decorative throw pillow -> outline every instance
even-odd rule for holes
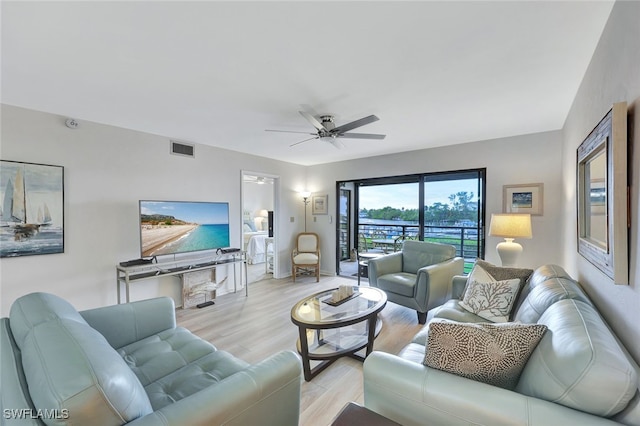
[[[519,291],[519,279],[483,282],[476,281],[472,281],[462,301],[458,302],[461,307],[468,311],[473,313],[482,318],[495,323],[502,323],[507,322],[516,297]]]
[[[477,259],[474,265],[474,269],[478,267],[482,268],[485,272],[491,276],[493,281],[499,281],[519,278],[520,282],[520,289],[524,286],[529,278],[533,273],[533,269],[506,267],[502,267],[494,265],[481,259]],[[466,286],[463,295],[466,291]]]
[[[467,281],[467,286],[462,299],[458,303],[464,309],[492,322],[507,322],[515,300],[520,290],[520,279],[516,279],[504,280],[498,281],[480,266],[476,264],[471,272]]]
[[[427,366],[478,381],[508,389],[514,389],[522,371],[532,353],[547,329],[546,325],[536,324],[508,323],[501,324],[461,323],[436,318],[429,323],[426,351],[423,363]]]
[[[463,301],[465,297],[472,281],[490,282],[494,282],[515,279],[519,279],[520,283],[517,293],[513,299],[514,303],[519,300],[518,297],[527,281],[533,273],[534,270],[523,268],[500,267],[480,259],[476,259],[474,266],[469,276],[468,276],[466,285],[460,297]],[[510,313],[509,319],[513,320],[513,316]],[[513,304],[510,310],[512,310]]]

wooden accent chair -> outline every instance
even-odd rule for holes
[[[316,282],[319,282],[320,263],[321,257],[319,246],[319,238],[316,233],[308,232],[297,234],[296,241],[296,245],[293,250],[291,255],[292,271],[293,282],[295,282],[297,273],[299,269],[315,269]]]

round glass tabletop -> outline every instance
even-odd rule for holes
[[[362,287],[354,286],[354,296],[335,304],[331,302],[332,292],[338,289],[332,289],[316,293],[298,302],[291,310],[291,317],[293,322],[300,325],[322,327],[343,325],[346,323],[357,322],[370,315],[379,312],[385,305],[387,301],[387,296],[383,291],[372,287]]]

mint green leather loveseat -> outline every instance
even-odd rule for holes
[[[527,361],[515,388],[511,390],[476,381],[423,365],[429,329],[426,325],[398,355],[374,351],[364,362],[364,402],[366,407],[404,425],[526,425],[537,426],[560,425],[600,425],[611,424],[640,425],[640,388],[638,366],[601,317],[597,309],[579,285],[558,265],[545,265],[534,271],[522,291],[513,319],[523,323],[547,325],[546,332]],[[460,322],[479,323],[488,321],[459,307],[458,300],[466,284],[466,277],[454,277],[451,290],[452,298],[434,311],[432,316]]]
[[[77,312],[66,300],[47,293],[33,293],[17,299],[12,306],[9,318],[0,319],[2,421],[9,425],[52,424],[105,425],[297,425],[299,420],[301,366],[298,356],[289,351],[278,353],[255,365],[251,365],[223,351],[176,325],[173,299],[159,298]]]

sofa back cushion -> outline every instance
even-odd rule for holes
[[[526,323],[536,323],[547,309],[559,300],[570,299],[576,299],[591,305],[591,302],[585,294],[578,283],[569,278],[550,278],[540,282],[537,282],[535,286],[530,285],[530,290],[526,298],[522,302],[515,313],[514,320]]]
[[[64,300],[52,295],[37,293],[21,297],[17,300],[11,310],[10,323],[13,331],[14,325],[20,337],[20,347],[23,367],[31,398],[36,409],[57,410],[68,415],[68,419],[58,419],[58,422],[73,424],[91,424],[97,419],[106,424],[123,424],[152,412],[151,405],[144,389],[135,375],[116,351],[111,347],[103,336],[87,324],[79,314],[73,315],[74,308]]]
[[[403,245],[402,254],[403,272],[407,272],[413,274],[417,274],[418,269],[430,265],[440,263],[455,257],[456,253],[455,247],[450,245],[420,241],[406,240]]]
[[[566,299],[559,301],[548,308],[537,323],[547,325],[548,330],[534,351],[523,371],[516,389],[520,393],[554,402],[572,408],[605,417],[612,416],[625,408],[637,390],[637,373],[624,352],[593,306],[579,300]]]
[[[534,288],[542,282],[552,278],[565,278],[571,280],[571,276],[560,266],[553,264],[546,264],[535,269],[527,280],[527,282],[522,289],[518,300],[515,306],[517,309],[527,297],[532,288]]]
[[[71,304],[59,297],[49,293],[35,292],[19,298],[12,305],[10,311],[10,324],[12,333],[17,345],[21,347],[25,337],[33,328],[40,324],[51,320],[62,319],[69,319],[83,324],[87,324],[84,319]]]

